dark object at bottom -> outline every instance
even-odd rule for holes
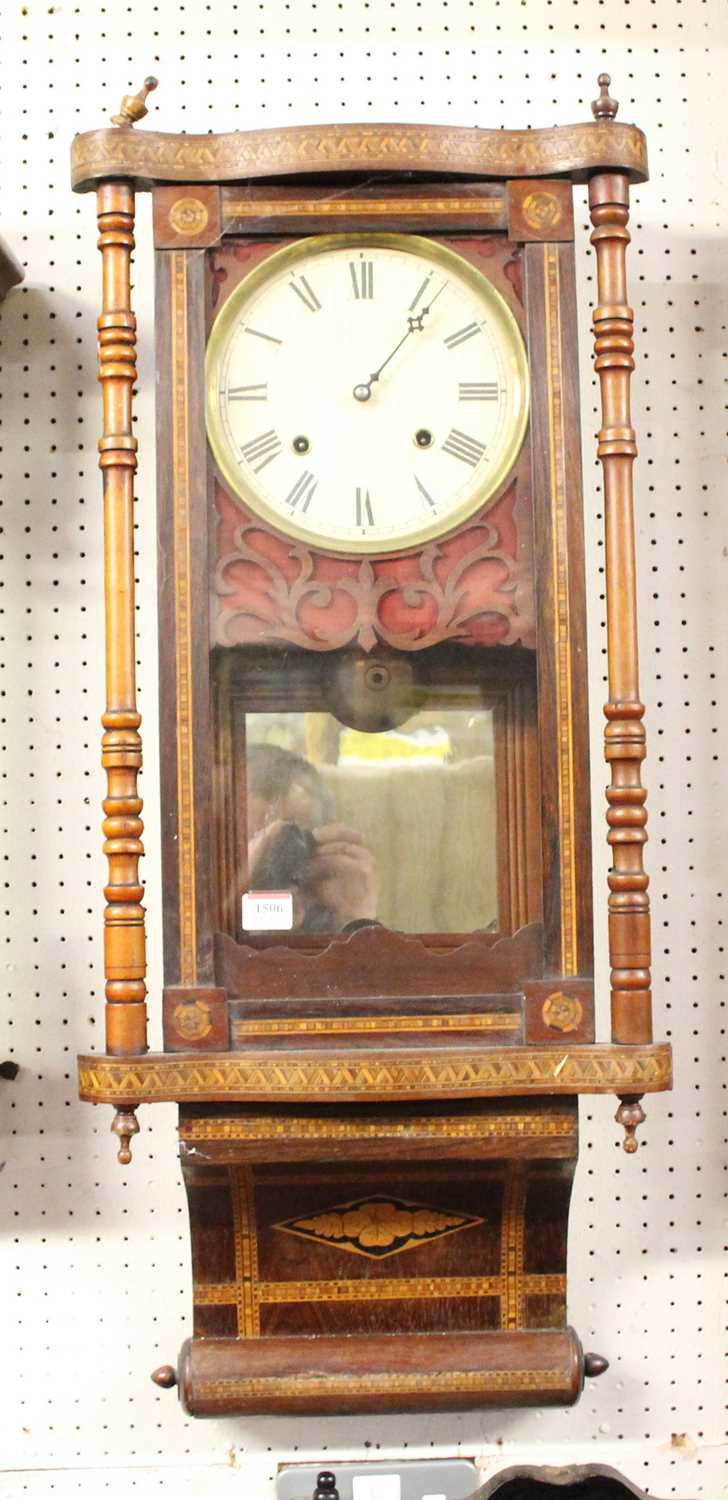
[[[647,1495],[610,1468],[589,1465],[584,1467],[546,1468],[519,1467],[509,1469],[492,1478],[472,1496],[470,1500],[648,1500]]]
[[[339,1494],[334,1473],[327,1471],[322,1471],[318,1476],[316,1487],[313,1494],[312,1500],[340,1500]]]

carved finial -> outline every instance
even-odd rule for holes
[[[591,103],[591,110],[596,120],[614,120],[617,114],[619,105],[609,94],[611,76],[603,72],[598,78],[600,93],[598,98]]]
[[[636,1138],[636,1130],[645,1120],[646,1116],[641,1106],[641,1096],[621,1096],[621,1101],[615,1116],[617,1123],[622,1125],[625,1131],[625,1137],[622,1148],[630,1155],[638,1150],[638,1142]]]
[[[587,1378],[596,1378],[605,1373],[609,1366],[609,1362],[604,1356],[591,1352],[584,1353],[584,1373]]]
[[[130,1144],[131,1139],[140,1129],[134,1108],[116,1110],[110,1129],[119,1139],[119,1149],[117,1155],[118,1162],[123,1165],[129,1164],[132,1159]]]
[[[113,123],[116,127],[130,128],[147,115],[146,101],[148,94],[157,88],[158,84],[157,78],[150,75],[145,79],[143,87],[136,95],[125,95],[122,100],[119,114],[111,118]]]
[[[174,1367],[170,1365],[164,1365],[154,1370],[151,1375],[152,1381],[160,1387],[164,1389],[170,1389],[177,1385],[177,1373]]]

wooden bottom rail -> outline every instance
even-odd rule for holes
[[[582,1389],[585,1375],[596,1376],[606,1368],[606,1360],[584,1353],[573,1329],[560,1331],[460,1333],[432,1335],[389,1335],[336,1337],[192,1338],[182,1346],[176,1380],[182,1405],[190,1415],[371,1413],[575,1403]],[[172,1367],[162,1367],[153,1377],[162,1387],[175,1383]]]

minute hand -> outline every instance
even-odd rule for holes
[[[413,332],[422,331],[424,319],[429,313],[437,298],[445,288],[448,282],[444,282],[431,301],[417,316],[408,316],[408,327],[401,339],[375,372],[371,373],[367,382],[359,384],[354,387],[354,394],[357,400],[364,401],[370,399],[373,384],[378,381],[382,372]]]

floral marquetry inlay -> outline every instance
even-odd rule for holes
[[[392,1198],[375,1196],[339,1205],[313,1216],[293,1219],[274,1225],[277,1229],[312,1240],[332,1245],[338,1249],[379,1259],[398,1254],[421,1244],[481,1224],[481,1218],[449,1210],[440,1210],[416,1203]]]

